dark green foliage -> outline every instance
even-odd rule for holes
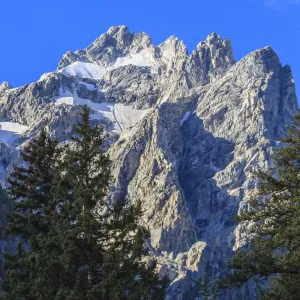
[[[280,276],[276,278],[272,278],[269,288],[266,291],[262,290],[260,294],[260,300],[299,300],[300,298],[300,277],[299,275],[295,275],[281,274]]]
[[[9,203],[6,191],[0,185],[0,237],[1,243],[5,245],[5,250],[10,251],[11,241],[9,238],[4,238],[3,228],[5,227],[4,217],[4,213],[6,213],[10,211],[11,210],[10,203]],[[3,268],[3,262],[1,258],[0,265],[0,277],[1,279],[4,277]]]
[[[155,272],[155,264],[149,268],[140,260],[147,254],[143,244],[149,233],[139,223],[142,213],[140,202],[131,205],[126,199],[109,205],[106,198],[110,181],[110,162],[108,156],[101,149],[104,141],[102,129],[97,126],[91,127],[89,116],[89,109],[85,106],[83,110],[81,122],[75,127],[71,145],[59,151],[56,142],[47,138],[44,132],[24,150],[23,157],[28,164],[24,167],[16,167],[9,180],[11,187],[9,191],[15,206],[14,212],[8,215],[8,231],[21,239],[16,254],[6,256],[7,277],[4,282],[2,299],[63,300],[163,299],[167,280],[161,280]]]
[[[40,135],[27,146],[22,153],[22,157],[25,162],[23,166],[15,166],[13,172],[8,180],[10,184],[8,191],[14,207],[14,211],[6,216],[7,228],[7,235],[18,237],[20,240],[16,253],[12,255],[6,254],[4,258],[4,266],[7,271],[6,278],[3,283],[3,299],[38,299],[33,297],[38,289],[45,290],[43,275],[47,277],[51,276],[55,277],[56,274],[47,269],[45,262],[48,258],[45,254],[48,250],[48,235],[51,231],[51,216],[56,207],[52,205],[52,195],[55,172],[55,160],[57,152],[57,142],[48,139],[44,130]],[[50,282],[46,289],[51,293],[51,289],[55,289],[55,284]],[[49,272],[47,275],[37,271],[39,267],[44,270]],[[32,251],[28,252],[28,245],[30,245]],[[53,248],[49,248],[49,253],[52,249]]]
[[[266,173],[260,171],[257,174],[260,180],[260,186],[258,197],[250,201],[249,210],[239,215],[238,220],[243,223],[253,223],[249,232],[255,236],[250,244],[249,249],[237,252],[234,257],[229,263],[229,267],[234,270],[234,274],[229,278],[228,283],[232,285],[242,286],[249,278],[262,277],[278,274],[272,281],[270,287],[271,291],[266,290],[263,294],[262,299],[300,299],[300,181],[300,116],[297,114],[294,124],[290,127],[287,138],[281,140],[287,145],[277,150],[274,155],[275,168]],[[263,201],[261,196],[265,196]]]

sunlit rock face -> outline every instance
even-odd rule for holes
[[[72,131],[72,126],[78,119],[83,103],[92,109],[91,122],[101,124],[105,130],[107,138],[106,148],[112,159],[113,182],[109,200],[114,201],[126,196],[133,201],[142,200],[144,212],[141,222],[150,229],[151,236],[147,243],[153,257],[157,258],[159,271],[169,276],[172,282],[168,291],[168,299],[188,299],[197,295],[198,290],[191,278],[199,279],[203,267],[209,279],[216,279],[226,271],[226,262],[237,248],[245,246],[248,240],[245,230],[234,222],[233,217],[245,206],[257,187],[252,172],[258,169],[266,169],[272,165],[271,157],[272,147],[278,146],[280,137],[286,135],[286,126],[291,123],[298,107],[293,78],[290,67],[281,65],[276,53],[269,47],[252,52],[237,63],[234,59],[230,41],[212,33],[189,54],[183,42],[172,36],[158,46],[153,45],[149,36],[144,33],[131,33],[126,26],[116,26],[111,28],[85,49],[65,54],[59,63],[57,71],[42,75],[39,81],[14,89],[7,83],[0,84],[0,154],[1,182],[5,186],[5,177],[11,169],[12,163],[19,161],[19,149],[43,127],[61,141],[67,140]],[[253,299],[253,290],[249,284],[240,291],[245,299]],[[225,292],[222,298],[231,299]]]

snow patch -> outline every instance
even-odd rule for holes
[[[97,79],[101,79],[107,71],[106,68],[92,63],[78,62],[78,61],[64,68],[59,71],[65,75],[70,76],[77,76],[83,78]]]
[[[124,130],[133,126],[147,115],[149,111],[148,109],[143,110],[139,110],[127,105],[126,105],[118,103],[114,105],[114,116],[118,123],[121,128],[121,131],[125,131]]]
[[[68,105],[72,105],[76,104],[74,102],[74,100],[72,96],[62,96],[64,97],[59,97],[55,99],[55,105],[67,104]]]
[[[151,66],[151,65],[149,61],[146,57],[146,56],[141,53],[137,53],[139,54],[134,54],[129,56],[118,58],[113,67],[114,68],[116,68],[127,65],[146,66]]]
[[[122,132],[130,127],[134,126],[140,120],[145,117],[149,110],[139,110],[129,106],[118,103],[117,104],[113,103],[105,102],[99,103],[95,103],[87,99],[79,98],[77,94],[72,95],[69,91],[65,92],[61,91],[61,96],[54,99],[56,105],[60,105],[64,104],[69,105],[86,105],[91,108],[95,112],[91,115],[91,119],[102,120],[105,118],[111,120],[114,126],[113,131],[117,133],[121,133]]]
[[[180,126],[182,126],[184,122],[188,119],[190,115],[190,111],[186,112],[182,119],[180,121]]]
[[[8,145],[8,146],[12,146],[15,140],[21,135],[28,129],[28,126],[22,125],[18,123],[10,122],[0,122],[0,141]]]
[[[113,70],[119,67],[128,65],[145,66],[151,66],[151,64],[147,57],[141,53],[130,55],[125,57],[117,58],[116,62],[111,66],[107,67],[101,66],[93,63],[81,62],[77,61],[66,67],[58,71],[67,76],[77,76],[83,78],[95,79],[96,80],[102,79],[106,72]],[[40,80],[44,79],[43,75]]]
[[[48,72],[46,73],[45,73],[40,77],[38,81],[42,81],[46,79],[46,78],[52,76],[50,75],[54,73]]]

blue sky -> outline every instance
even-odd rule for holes
[[[43,73],[55,70],[58,62],[64,53],[69,50],[73,51],[88,46],[91,42],[112,25],[127,25],[132,32],[145,31],[150,35],[154,44],[159,44],[169,36],[174,35],[183,40],[188,47],[190,51],[211,32],[216,32],[231,39],[236,60],[240,59],[249,52],[268,45],[274,48],[283,64],[291,64],[298,91],[300,90],[300,63],[298,57],[300,53],[300,0],[171,0],[149,0],[145,1],[113,0],[2,0],[0,23],[1,32],[0,65],[0,82],[7,81],[16,87],[37,80]]]

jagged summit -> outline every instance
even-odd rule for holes
[[[209,65],[214,66],[218,69],[228,69],[234,62],[230,41],[227,39],[223,40],[218,34],[214,33],[210,34],[205,41],[199,43],[196,49],[192,53],[189,57],[187,48],[183,41],[173,35],[157,46],[153,45],[149,36],[145,32],[137,33],[131,33],[127,26],[121,26],[113,26],[105,33],[98,38],[89,46],[85,49],[66,53],[63,57],[58,66],[58,71],[77,61],[84,62],[93,63],[106,68],[111,67],[119,60],[127,60],[132,57],[138,57],[138,61],[144,61],[144,65],[152,67],[152,72],[167,76],[171,69],[177,69],[181,71],[181,65],[187,65],[188,69],[195,66],[198,70],[194,71],[201,74],[206,67],[198,64],[203,62],[203,55],[205,60],[210,59]],[[205,76],[205,81],[211,80],[215,77],[217,77],[225,70],[212,70],[213,76]],[[216,55],[221,59],[219,63],[214,62]],[[192,79],[191,81],[199,82],[199,80]],[[130,62],[135,65],[134,59]],[[200,56],[199,60],[196,56]]]
[[[129,30],[129,28],[127,26],[123,25],[119,25],[117,26],[112,26],[108,29],[107,34],[109,35],[113,35],[117,32],[125,32],[130,33]]]
[[[1,93],[6,90],[10,89],[13,87],[7,82],[5,81],[1,83],[0,86],[0,93]]]
[[[169,276],[172,281],[167,300],[180,300],[194,292],[191,278],[198,279],[201,275],[201,262],[206,261],[208,276],[215,279],[221,274],[232,251],[244,245],[248,239],[243,230],[233,220],[236,213],[246,205],[256,189],[256,183],[253,178],[253,171],[271,166],[271,149],[279,144],[279,139],[286,134],[286,128],[299,110],[291,68],[287,65],[283,67],[273,48],[267,47],[252,52],[236,63],[230,41],[213,32],[189,54],[185,43],[172,35],[156,47],[146,33],[131,33],[126,26],[113,26],[85,49],[65,53],[56,72],[44,74],[38,81],[22,87],[11,89],[7,83],[0,84],[0,97],[0,125],[6,132],[0,131],[0,182],[5,183],[5,178],[14,162],[19,162],[18,150],[42,128],[46,128],[50,134],[62,142],[68,140],[74,124],[78,119],[82,104],[88,105],[92,110],[91,119],[103,127],[108,139],[107,150],[113,162],[111,169],[113,178],[111,200],[126,196],[133,201],[140,199],[143,205],[144,214],[142,221],[151,233],[148,246],[157,259],[160,272]],[[253,299],[252,289],[250,285],[241,291],[244,299]]]
[[[220,40],[222,41],[222,39],[220,35],[214,32],[213,32],[211,33],[207,36],[207,37],[205,41],[208,43],[213,43],[217,41],[221,41]]]
[[[63,57],[58,66],[58,70],[64,73],[99,80],[107,76],[114,76],[116,69],[120,67],[132,66],[146,68],[149,75],[160,87],[164,94],[159,98],[166,99],[175,95],[183,97],[188,94],[189,90],[198,85],[204,85],[214,81],[222,76],[234,63],[233,54],[230,41],[227,39],[223,40],[220,36],[214,33],[209,35],[205,41],[199,43],[195,50],[189,56],[187,48],[183,41],[173,35],[157,46],[153,45],[149,36],[145,33],[131,33],[126,26],[113,26],[105,33],[98,38],[89,46],[85,49],[66,53]]]

